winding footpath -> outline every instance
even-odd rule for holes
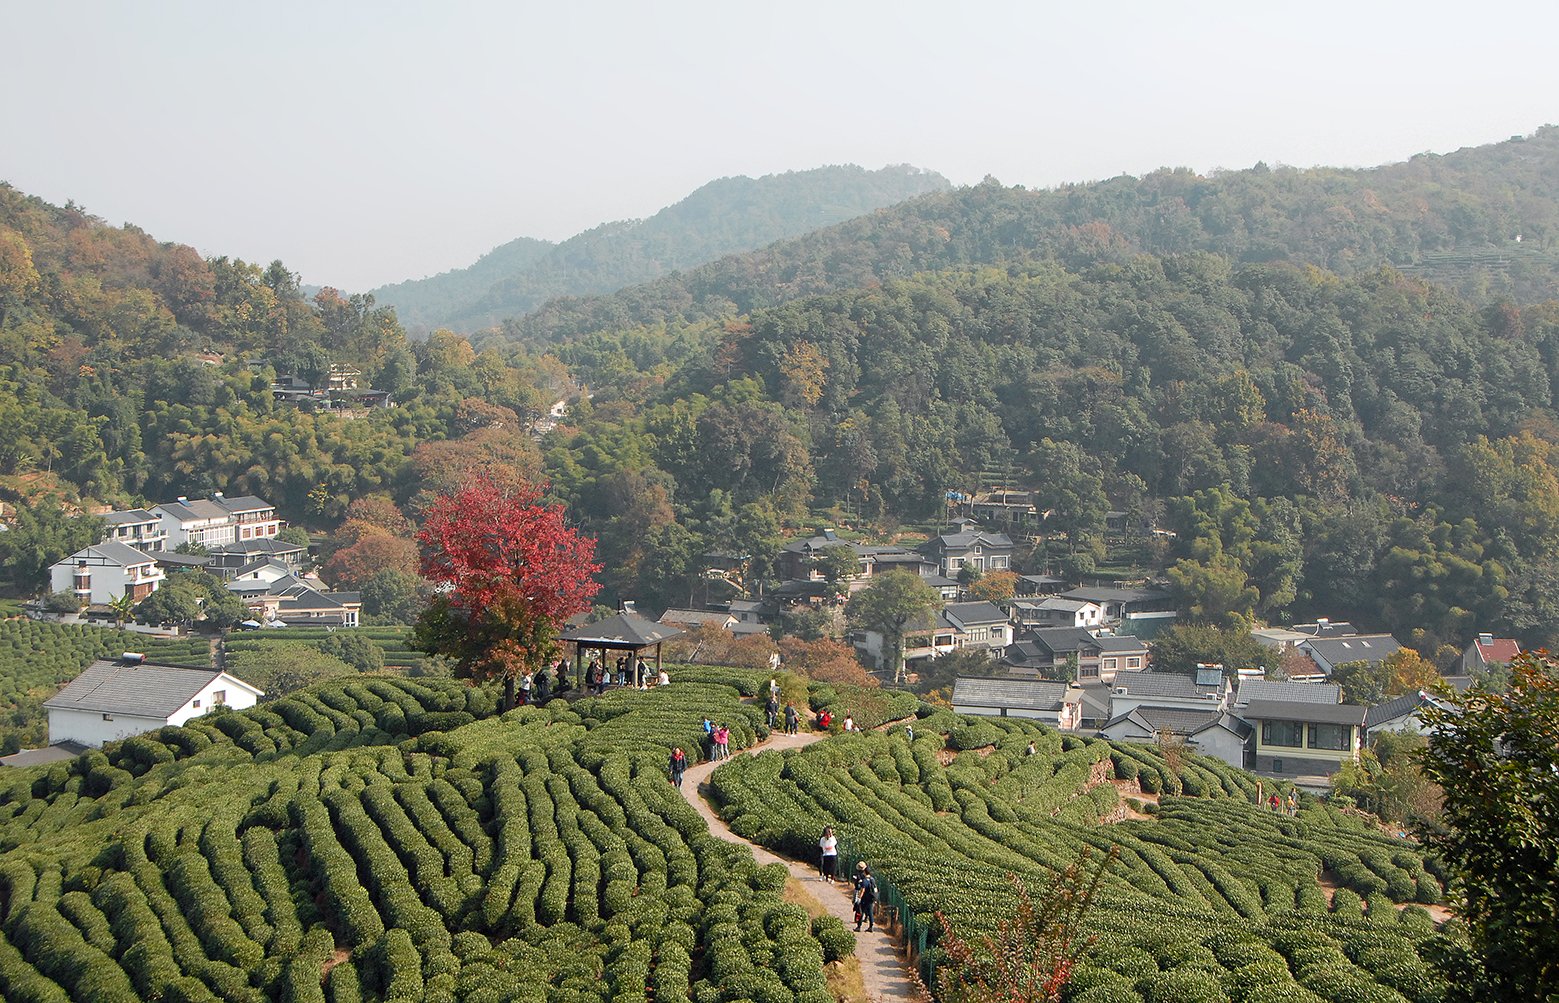
[[[681,791],[684,797],[703,817],[712,834],[725,841],[748,846],[759,864],[778,862],[786,866],[792,878],[799,882],[834,916],[853,929],[853,912],[848,883],[843,881],[832,884],[823,882],[814,863],[788,859],[734,834],[706,800],[705,781],[720,763],[702,762],[687,769]],[[929,1000],[912,966],[887,932],[882,922],[874,933],[863,930],[857,934],[856,954],[868,999],[876,1003],[899,1001],[925,1003]],[[765,741],[739,754],[803,747],[827,736],[814,732],[791,735],[775,732]]]

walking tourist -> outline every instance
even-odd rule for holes
[[[867,932],[872,932],[874,928],[874,909],[877,898],[877,883],[875,878],[871,873],[868,866],[864,870],[864,876],[859,889],[859,904],[856,916],[855,930],[859,932],[863,917],[867,925]]]
[[[819,841],[820,859],[820,873],[822,879],[831,883],[835,878],[838,850],[838,841],[831,826],[826,826]]]
[[[669,768],[671,781],[677,786],[681,787],[686,767],[686,757],[684,751],[679,747],[675,747],[671,755]]]
[[[771,729],[775,727],[779,710],[779,706],[775,697],[771,694],[767,701],[765,708],[767,717],[767,724]]]
[[[793,703],[787,702],[785,709],[785,734],[794,735],[798,733],[799,715]]]

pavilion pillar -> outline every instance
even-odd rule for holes
[[[575,669],[576,679],[582,678],[583,669],[583,656],[584,646],[582,642],[575,642],[576,651],[575,652]]]

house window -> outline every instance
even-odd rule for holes
[[[1314,749],[1341,751],[1351,748],[1351,727],[1346,725],[1328,724],[1309,724],[1309,746]]]
[[[213,705],[224,705],[226,702],[226,694],[225,690],[212,691],[211,697]],[[196,705],[198,706],[198,700]]]
[[[102,720],[107,721],[113,721],[114,717],[112,713],[102,713]]]
[[[1268,720],[1262,723],[1262,741],[1263,745],[1299,748],[1303,746],[1303,726],[1300,722],[1277,721]]]
[[[1140,657],[1128,657],[1126,660],[1126,667],[1129,669],[1137,669],[1141,667],[1142,661]]]
[[[1004,556],[992,556],[990,560],[990,567],[993,569],[1006,569],[1008,566],[1008,558]]]
[[[198,698],[193,700],[192,705],[193,709],[199,709],[201,705],[201,702]]]
[[[1102,669],[1117,669],[1117,659],[1111,658],[1102,659]]]

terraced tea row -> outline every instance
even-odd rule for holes
[[[801,750],[738,759],[715,772],[712,790],[733,830],[779,852],[811,858],[823,824],[837,826],[845,849],[841,865],[866,858],[883,877],[889,901],[903,904],[910,929],[936,935],[938,910],[963,929],[990,929],[1012,899],[1009,872],[1036,886],[1088,849],[1121,853],[1106,877],[1092,922],[1100,941],[1077,972],[1070,998],[1091,1003],[1122,1001],[1436,1000],[1445,987],[1417,950],[1436,930],[1426,910],[1398,903],[1438,902],[1441,884],[1412,845],[1375,831],[1308,798],[1295,818],[1254,805],[1255,778],[1210,759],[1190,757],[1174,767],[1154,749],[1071,737],[1019,720],[968,719],[929,711],[910,743],[904,730],[842,737]],[[1144,819],[1100,824],[1126,815],[1115,781],[1132,790],[1167,791]],[[1325,870],[1343,886],[1331,900],[1319,880]],[[929,975],[939,959],[933,946],[923,957]]]
[[[490,696],[457,684],[370,679],[318,687],[252,711],[206,718],[12,781],[0,797],[0,992],[8,1001],[177,999],[184,1000],[628,1000],[779,1003],[827,1003],[822,948],[804,911],[782,901],[783,867],[758,868],[746,851],[710,837],[700,818],[664,778],[668,744],[696,745],[705,713],[733,722],[733,745],[754,741],[764,732],[762,718],[728,686],[693,683],[494,714]]]

